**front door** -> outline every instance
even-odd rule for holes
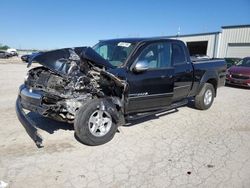
[[[130,71],[128,76],[129,90],[128,102],[127,111],[129,113],[136,112],[140,112],[157,109],[171,105],[173,95],[174,77],[174,69],[171,65],[171,44],[167,42],[157,42],[146,45],[143,49],[133,65],[141,61],[145,61],[148,63],[149,69],[142,72]]]

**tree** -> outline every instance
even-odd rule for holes
[[[10,48],[10,47],[6,45],[2,45],[0,42],[0,50],[6,50]]]

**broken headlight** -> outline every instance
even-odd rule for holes
[[[26,82],[28,80],[29,76],[29,72],[27,72],[24,78],[24,82]]]

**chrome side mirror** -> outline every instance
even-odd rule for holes
[[[135,66],[134,69],[136,72],[141,72],[145,71],[149,69],[149,65],[148,61],[144,60],[142,61],[138,61]]]

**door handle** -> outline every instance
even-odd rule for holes
[[[184,72],[189,73],[192,71],[188,69]]]
[[[161,74],[161,79],[163,79],[167,77],[168,76],[162,75]],[[174,76],[170,75],[169,74],[168,78],[172,78]]]

